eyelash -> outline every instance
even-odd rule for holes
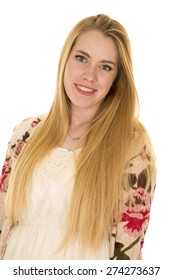
[[[77,61],[82,62],[86,61],[85,62],[87,61],[85,57],[81,55],[76,55],[75,57]]]
[[[76,55],[75,57],[77,61],[86,63],[87,61],[87,60],[84,56],[80,55]],[[106,65],[101,65],[99,68],[104,70],[105,71],[109,72],[110,71],[113,69],[108,65],[104,64]]]
[[[100,68],[108,72],[112,70],[112,68],[110,66],[106,65],[102,65]],[[106,68],[106,69],[105,70],[105,68]]]

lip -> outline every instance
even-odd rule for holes
[[[93,94],[97,91],[95,89],[84,85],[78,84],[75,83],[75,86],[78,92],[83,95],[88,96],[94,95]]]

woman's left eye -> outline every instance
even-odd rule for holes
[[[113,69],[108,65],[101,65],[100,68],[106,71],[111,71]]]

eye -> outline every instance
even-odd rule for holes
[[[80,55],[76,55],[75,57],[77,61],[82,62],[87,62],[86,58],[84,56]]]
[[[106,71],[111,71],[113,69],[108,65],[101,65],[100,68]]]

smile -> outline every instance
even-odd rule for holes
[[[97,90],[89,88],[84,86],[75,84],[76,88],[77,88],[78,92],[84,95],[91,95]]]

